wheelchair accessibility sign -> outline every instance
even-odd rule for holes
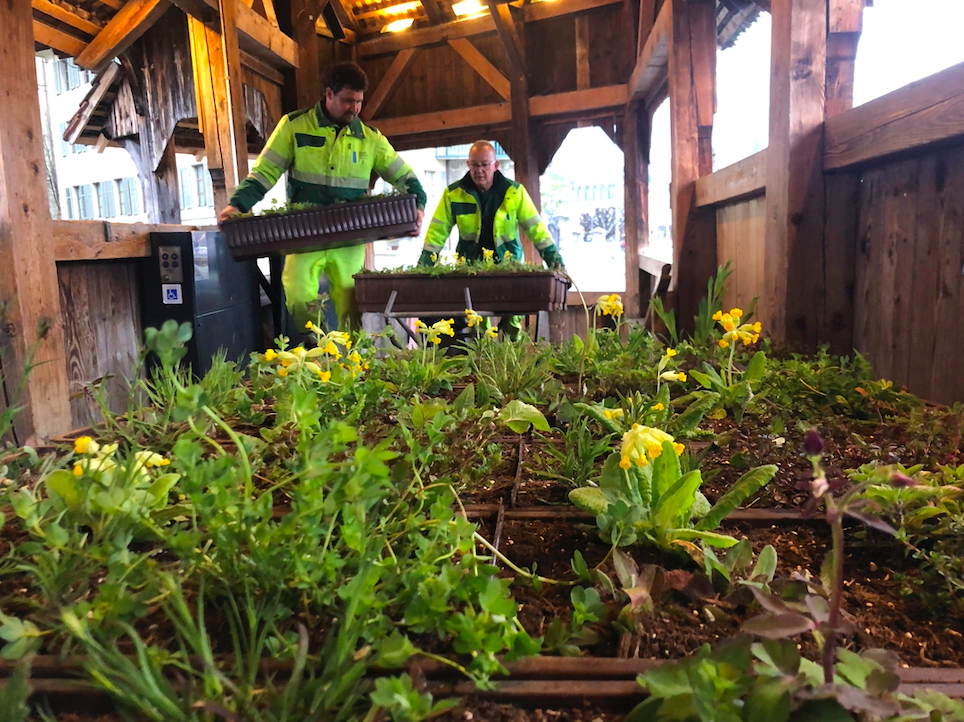
[[[162,303],[166,305],[179,305],[183,304],[182,288],[182,284],[162,284]]]

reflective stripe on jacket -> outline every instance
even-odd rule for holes
[[[492,186],[503,195],[494,219],[484,219],[493,223],[493,236],[496,259],[501,260],[507,250],[514,260],[521,260],[523,256],[519,235],[519,227],[523,229],[548,265],[561,265],[562,261],[547,228],[526,189],[520,183],[507,179],[501,172],[496,171]],[[468,172],[463,178],[447,187],[426,233],[423,255],[436,254],[442,249],[453,227],[458,226],[459,240],[456,252],[471,262],[482,257],[479,241],[483,222],[480,201],[475,186]]]
[[[244,212],[249,211],[278,181],[287,172],[287,200],[291,202],[327,205],[340,201],[355,200],[367,194],[372,171],[401,191],[418,195],[417,205],[421,209],[425,207],[426,195],[410,166],[404,162],[380,132],[363,124],[357,117],[347,126],[340,128],[326,116],[320,102],[313,108],[294,112],[284,116],[271,135],[249,174],[239,185],[231,196],[230,204]]]

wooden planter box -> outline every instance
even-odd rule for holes
[[[232,219],[223,222],[220,227],[227,241],[230,252],[235,260],[243,260],[278,253],[298,253],[323,250],[367,243],[372,241],[411,235],[417,232],[416,195],[411,194],[393,197],[369,199],[283,214]]]
[[[565,308],[568,282],[564,276],[556,272],[547,270],[542,272],[465,274],[453,273],[442,276],[432,276],[428,274],[382,274],[362,273],[355,276],[357,301],[361,312],[383,313],[394,290],[399,293],[391,310],[396,313],[451,313],[466,307],[465,288],[469,289],[473,309],[486,312],[527,314],[542,311],[557,311]]]

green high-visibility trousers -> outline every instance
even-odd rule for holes
[[[361,318],[355,297],[353,275],[361,271],[364,265],[365,245],[348,247],[286,256],[282,279],[286,297],[286,305],[294,320],[298,329],[303,329],[308,320],[318,321],[310,316],[309,305],[317,301],[320,275],[325,272],[329,282],[329,293],[338,318],[339,329],[344,331],[361,329]]]

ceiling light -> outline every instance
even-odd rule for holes
[[[394,21],[386,25],[382,28],[381,32],[385,32],[394,33],[403,31],[409,28],[414,22],[414,18],[407,18]]]
[[[463,0],[452,5],[452,9],[456,16],[463,16],[476,14],[484,11],[487,9],[477,0]]]

